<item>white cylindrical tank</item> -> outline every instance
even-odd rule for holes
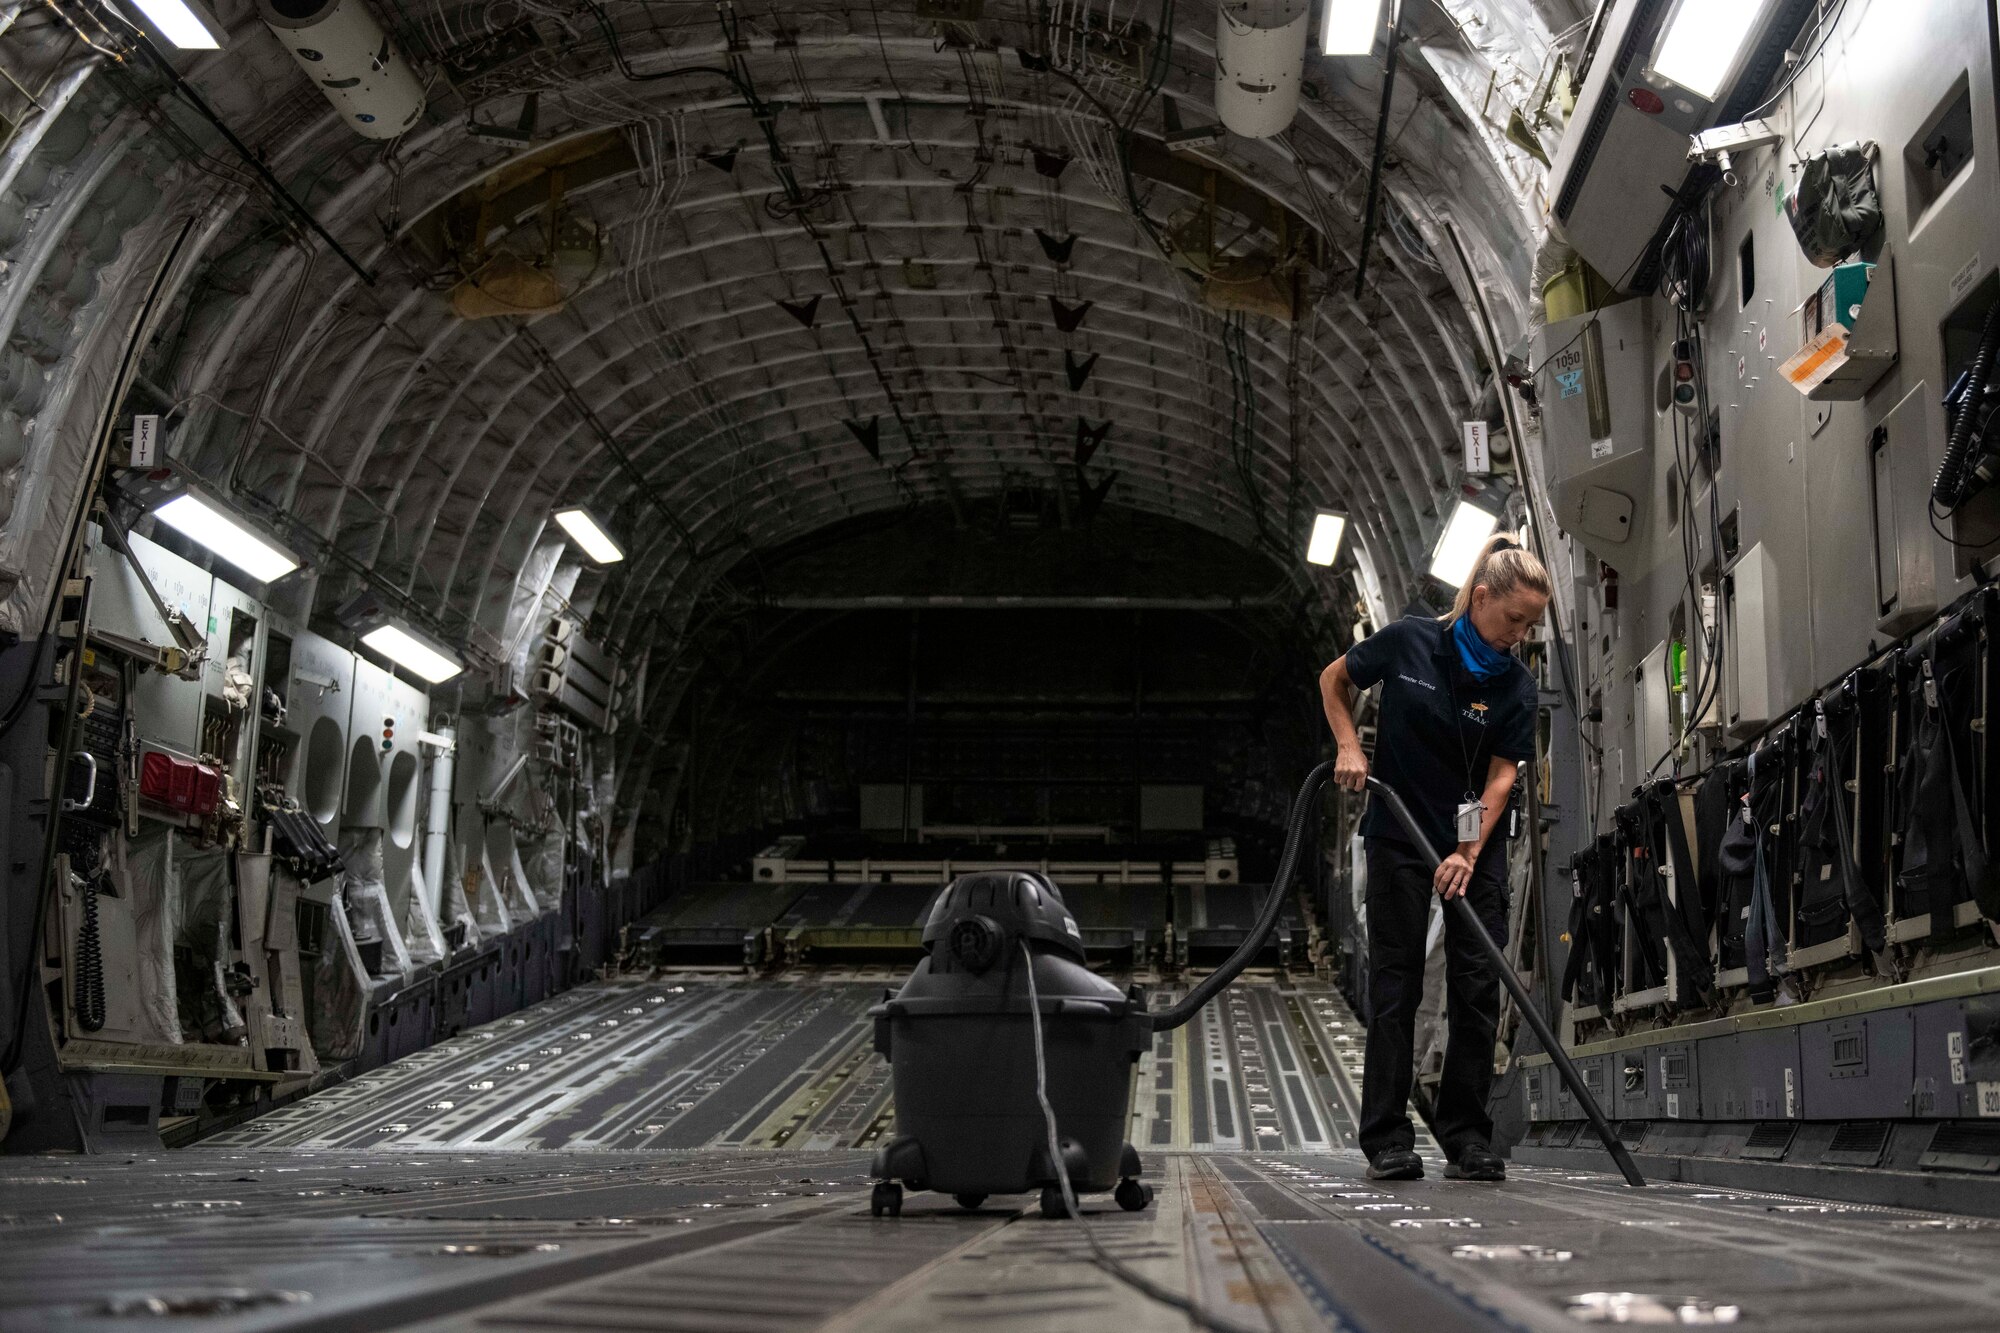
[[[391,140],[412,127],[425,107],[425,92],[411,67],[361,0],[258,0],[260,15],[301,68],[357,132],[370,139]]]
[[[455,767],[456,729],[449,714],[439,714],[432,723],[433,733],[444,743],[433,748],[422,863],[422,871],[428,908],[441,925],[448,921],[444,910],[446,862],[451,823],[451,807]]]
[[[1310,26],[1309,0],[1228,0],[1219,11],[1215,104],[1220,119],[1229,132],[1249,138],[1265,138],[1281,132],[1291,123],[1298,109],[1304,54]]]

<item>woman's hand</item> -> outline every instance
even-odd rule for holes
[[[1342,746],[1337,753],[1333,779],[1336,785],[1346,790],[1358,793],[1364,791],[1369,769],[1368,761],[1359,746]]]
[[[1440,896],[1447,899],[1465,895],[1473,870],[1472,860],[1462,851],[1455,851],[1441,862],[1434,876],[1434,887]]]

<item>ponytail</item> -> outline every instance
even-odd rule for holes
[[[1494,596],[1505,597],[1520,589],[1526,589],[1547,597],[1551,595],[1552,585],[1547,570],[1537,556],[1520,545],[1514,536],[1505,532],[1494,535],[1483,547],[1458,593],[1450,611],[1439,619],[1448,622],[1455,621],[1468,613],[1475,588],[1484,584]]]

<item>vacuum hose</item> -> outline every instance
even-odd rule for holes
[[[1225,963],[1202,980],[1178,1004],[1151,1016],[1156,1032],[1181,1027],[1236,978],[1266,944],[1277,923],[1296,868],[1299,846],[1316,798],[1335,765],[1328,760],[1309,772],[1294,802],[1278,869],[1260,916],[1251,933]],[[1628,1184],[1637,1187],[1646,1183],[1626,1148],[1613,1131],[1604,1113],[1501,949],[1462,894],[1445,900],[1446,911],[1453,912],[1512,994],[1523,1017],[1540,1042]],[[1410,841],[1435,869],[1443,860],[1396,791],[1372,775],[1366,779],[1368,789],[1392,814]]]
[[[1185,1025],[1248,966],[1264,947],[1275,928],[1290,889],[1302,836],[1319,792],[1335,767],[1333,760],[1315,766],[1302,784],[1291,812],[1278,869],[1258,919],[1245,940],[1224,963],[1209,974],[1176,1004],[1151,1016],[1155,1032],[1169,1030]]]
[[[1986,387],[2000,343],[2000,301],[1996,301],[1989,311],[1979,344],[1966,377],[1957,413],[1948,437],[1946,449],[1932,488],[1932,499],[1947,510],[1955,509],[1966,500],[1978,459],[1969,457],[1975,424],[1979,420]]]
[[[1601,1141],[1629,1186],[1643,1187],[1646,1183],[1625,1146],[1615,1134],[1604,1113],[1496,941],[1491,936],[1463,894],[1445,899],[1446,910],[1454,913],[1513,996],[1524,1020],[1539,1040],[1573,1096],[1582,1107]],[[1443,860],[1395,790],[1371,775],[1366,781],[1370,790],[1391,812],[1413,845],[1419,848],[1434,870]]]

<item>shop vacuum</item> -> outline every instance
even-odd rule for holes
[[[1039,1192],[1044,1216],[1065,1217],[1079,1194],[1111,1192],[1119,1207],[1136,1212],[1152,1202],[1137,1152],[1123,1137],[1131,1118],[1133,1067],[1156,1033],[1183,1026],[1229,984],[1267,944],[1291,887],[1304,826],[1334,765],[1324,762],[1309,775],[1295,800],[1276,876],[1252,932],[1232,955],[1172,1006],[1152,1012],[1140,987],[1122,990],[1088,969],[1081,935],[1060,894],[1044,876],[1022,872],[975,873],[957,877],[934,901],[921,937],[926,954],[902,988],[871,1009],[876,1050],[891,1061],[897,1132],[874,1155],[872,1213],[900,1215],[904,1187],[950,1194],[963,1208],[977,1208],[988,1196]],[[1445,904],[1467,924],[1630,1185],[1645,1181],[1522,984],[1462,896]],[[1435,865],[1440,859],[1397,794],[1372,776],[1368,785]]]

